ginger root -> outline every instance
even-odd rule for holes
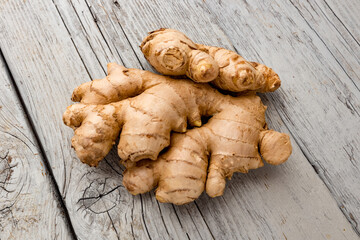
[[[271,92],[280,87],[281,82],[277,74],[270,68],[262,64],[247,61],[235,52],[221,48],[208,46],[194,43],[184,34],[176,30],[160,28],[162,29],[151,32],[143,41],[140,47],[144,55],[151,65],[159,72],[166,75],[177,76],[185,75],[197,82],[211,82],[218,88],[235,92],[251,91],[260,92]]]
[[[168,202],[176,204],[185,204],[198,198],[205,188],[208,195],[214,197],[222,195],[225,187],[225,178],[231,178],[234,172],[246,173],[251,169],[255,169],[264,165],[259,153],[259,149],[264,160],[273,165],[277,165],[286,161],[290,155],[292,150],[289,135],[265,129],[265,107],[257,95],[249,95],[234,98],[222,104],[223,110],[214,115],[206,124],[199,128],[195,128],[183,134],[173,134],[171,138],[171,144],[166,152],[160,155],[156,161],[146,160],[141,160],[124,172],[123,184],[133,194],[139,194],[147,192],[156,186],[156,198],[161,202]]]
[[[63,116],[64,123],[74,129],[75,133],[72,139],[72,145],[75,149],[80,160],[92,166],[97,166],[98,162],[106,156],[121,131],[121,135],[118,147],[118,153],[121,159],[127,164],[133,163],[146,158],[156,160],[160,151],[170,144],[170,131],[181,132],[186,132],[188,122],[193,126],[201,126],[201,116],[211,116],[224,110],[235,98],[224,95],[204,83],[200,85],[187,80],[176,80],[149,72],[136,69],[128,69],[113,63],[108,65],[108,76],[104,78],[85,83],[74,90],[72,100],[80,103],[69,106]]]
[[[118,152],[122,162],[127,168],[123,179],[125,187],[133,194],[145,193],[158,185],[156,196],[159,201],[182,204],[195,200],[205,189],[211,197],[222,195],[225,185],[225,178],[230,178],[234,172],[243,172],[263,166],[259,151],[268,163],[276,165],[286,161],[291,153],[291,145],[288,135],[267,129],[265,121],[265,107],[258,96],[251,94],[235,97],[221,94],[207,84],[197,84],[187,80],[175,79],[136,69],[129,69],[110,62],[107,77],[82,84],[74,90],[72,100],[80,102],[69,106],[63,116],[64,123],[75,130],[72,145],[81,161],[95,167],[108,154],[120,133]],[[212,116],[208,123],[202,126],[201,116]],[[187,123],[198,128],[187,131]],[[170,144],[170,148],[159,156],[161,151]],[[179,133],[174,133],[170,136],[172,130]]]
[[[207,85],[199,86],[187,80],[175,80],[146,71],[135,69],[129,69],[110,62],[108,66],[108,76],[104,78],[85,83],[74,90],[72,100],[82,102],[69,106],[63,116],[64,123],[74,129],[75,133],[72,139],[72,145],[81,161],[92,166],[97,166],[98,162],[106,156],[121,131],[121,135],[118,147],[118,153],[121,159],[128,164],[145,158],[156,159],[160,151],[170,144],[170,131],[186,132],[188,122],[193,126],[201,126],[201,115],[212,115],[217,106],[216,101],[221,94]]]

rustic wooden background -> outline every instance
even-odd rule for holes
[[[267,1],[259,0],[140,1],[118,0],[0,0],[0,239],[223,239],[358,239],[360,234],[360,25],[360,0]],[[122,186],[122,172],[115,150],[95,169],[80,163],[70,145],[73,131],[62,124],[62,113],[70,103],[71,93],[75,86],[92,79],[104,77],[106,64],[113,61],[130,67],[152,70],[144,58],[138,46],[147,32],[161,27],[169,27],[181,30],[197,42],[225,47],[236,51],[249,60],[265,63],[279,73],[283,84],[277,92],[261,96],[268,106],[267,119],[271,128],[291,134],[293,153],[288,162],[278,167],[267,166],[247,174],[236,174],[228,184],[224,196],[213,199],[204,194],[193,203],[183,206],[157,203],[152,192],[134,198]]]

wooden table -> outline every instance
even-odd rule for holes
[[[40,1],[34,0],[0,0],[0,7],[0,211],[0,239],[202,239],[358,239],[360,232],[360,33],[360,1],[354,0],[282,1],[214,0],[184,1],[69,0]],[[267,119],[270,127],[291,134],[293,153],[288,162],[276,167],[267,166],[247,174],[236,174],[228,183],[224,196],[211,199],[205,193],[193,203],[183,206],[157,203],[153,192],[135,197],[129,194],[122,184],[122,171],[115,150],[95,169],[80,163],[70,145],[73,131],[62,123],[62,114],[67,106],[71,104],[70,95],[75,86],[92,79],[104,77],[107,62],[116,62],[129,67],[152,70],[138,47],[147,32],[162,27],[171,27],[183,31],[196,42],[220,46],[235,50],[248,59],[264,63],[277,71],[282,79],[282,87],[274,93],[261,95],[268,108]]]

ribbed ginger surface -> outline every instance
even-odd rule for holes
[[[209,116],[219,111],[220,106],[226,97],[207,85],[199,85],[187,80],[175,80],[146,71],[135,69],[128,69],[113,63],[108,65],[108,76],[104,78],[85,83],[74,90],[72,100],[80,103],[69,106],[63,116],[64,123],[74,129],[75,133],[72,139],[72,145],[75,149],[80,160],[92,166],[96,166],[106,155],[110,150],[121,130],[121,135],[118,147],[118,153],[122,160],[128,163],[147,158],[155,160],[161,150],[170,144],[170,131],[186,132],[188,122],[193,126],[201,126],[201,116]]]
[[[206,191],[209,196],[214,197],[222,195],[225,187],[225,178],[231,178],[234,172],[246,173],[251,169],[255,169],[264,166],[259,151],[266,162],[275,165],[285,162],[291,154],[291,143],[288,135],[264,128],[265,124],[265,108],[257,95],[249,95],[231,99],[223,105],[223,109],[212,117],[209,122],[199,128],[195,128],[183,134],[172,134],[171,143],[168,150],[155,161],[147,160],[141,160],[125,171],[123,182],[126,188],[133,194],[145,193],[156,186],[156,198],[162,202],[170,202],[176,204],[184,204],[192,201],[199,197],[206,187]]]
[[[265,116],[266,107],[262,104],[260,98],[253,94],[237,97],[233,97],[221,94],[207,84],[197,84],[187,80],[179,80],[136,69],[130,69],[114,64],[108,64],[108,77],[83,84],[74,90],[72,100],[81,102],[68,107],[63,116],[64,123],[75,130],[72,145],[81,161],[95,167],[107,155],[120,133],[118,153],[127,170],[124,174],[124,184],[132,194],[143,193],[158,185],[156,196],[159,201],[183,204],[195,200],[205,188],[211,197],[222,195],[225,185],[225,178],[230,177],[235,171],[243,172],[263,166],[259,151],[265,160],[271,164],[279,164],[287,160],[291,152],[291,145],[288,135],[266,129]],[[212,116],[208,122],[201,127],[201,116]],[[185,133],[188,123],[197,127]],[[158,156],[161,151],[168,146],[168,150]],[[179,132],[170,138],[171,131]]]
[[[175,76],[180,76],[185,75],[197,82],[211,82],[218,88],[235,92],[251,91],[260,92],[271,92],[280,87],[281,82],[277,74],[270,68],[262,64],[248,61],[235,52],[219,47],[213,47],[194,43],[183,33],[173,29],[165,29],[163,28],[152,32],[144,39],[140,47],[146,58],[153,67],[159,72],[166,75]]]

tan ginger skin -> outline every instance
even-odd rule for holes
[[[266,108],[255,94],[233,97],[222,94],[206,84],[197,84],[187,80],[179,80],[136,69],[128,69],[113,63],[108,65],[108,74],[106,78],[82,84],[74,91],[72,99],[81,102],[68,107],[63,117],[64,123],[75,130],[72,145],[81,161],[95,167],[107,155],[121,131],[118,149],[119,155],[127,169],[124,173],[123,183],[132,194],[144,193],[157,186],[156,197],[159,201],[180,204],[191,202],[199,196],[205,189],[209,196],[213,197],[222,195],[225,187],[225,178],[230,178],[234,172],[243,172],[263,166],[259,151],[266,162],[276,165],[286,161],[291,153],[291,143],[288,135],[271,130],[266,130],[265,115]],[[172,134],[170,142],[170,131],[186,132],[187,122],[197,127],[183,134]],[[212,116],[208,122],[201,127],[201,116]],[[167,151],[158,156],[160,151],[169,146]]]
[[[217,47],[213,47],[194,43],[184,34],[176,30],[160,28],[162,29],[151,32],[143,41],[140,47],[146,58],[153,67],[159,72],[166,75],[175,76],[187,76],[196,82],[211,82],[217,87],[221,89],[236,92],[252,91],[259,92],[271,92],[280,87],[281,82],[277,74],[270,68],[262,64],[247,61],[237,53],[229,50]]]
[[[168,202],[176,204],[183,204],[188,203],[198,198],[205,188],[207,193],[210,197],[222,196],[225,188],[226,178],[231,178],[234,172],[247,173],[250,169],[254,169],[264,166],[259,151],[265,161],[273,165],[277,165],[286,161],[290,155],[292,150],[290,140],[288,135],[271,130],[264,129],[265,121],[265,107],[257,95],[249,95],[230,99],[224,106],[221,111],[216,114],[202,127],[190,130],[184,134],[173,134],[171,138],[171,144],[168,150],[155,161],[147,160],[141,160],[124,172],[123,184],[133,194],[139,194],[147,192],[156,186],[156,198],[161,202]]]

